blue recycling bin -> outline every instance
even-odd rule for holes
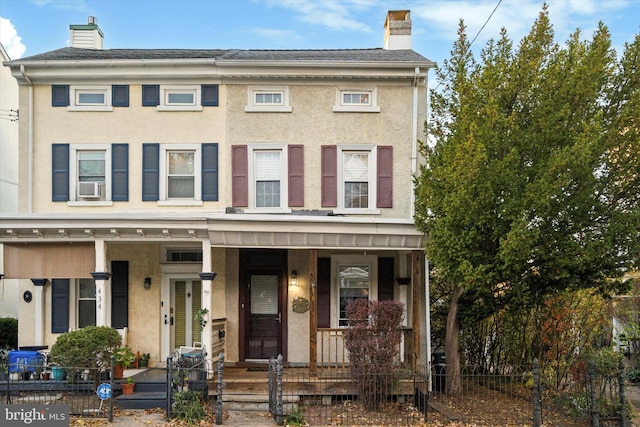
[[[30,371],[28,372],[34,372],[36,365],[43,365],[44,361],[44,357],[36,351],[20,350],[13,350],[9,352],[8,360],[9,372],[10,373]]]

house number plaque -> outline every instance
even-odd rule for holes
[[[305,298],[299,297],[295,297],[293,300],[293,311],[297,313],[304,313],[309,310],[309,300]]]

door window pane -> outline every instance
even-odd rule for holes
[[[338,266],[339,296],[339,326],[346,326],[347,322],[346,309],[349,302],[356,299],[369,299],[370,275],[370,266],[367,264],[342,264]]]

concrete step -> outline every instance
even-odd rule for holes
[[[117,406],[123,409],[141,409],[162,408],[166,408],[166,393],[162,392],[138,392],[134,391],[134,393],[129,395],[120,395],[116,397]]]
[[[269,394],[245,394],[223,393],[223,409],[228,410],[264,412],[269,412]],[[298,396],[283,396],[283,410],[285,413],[289,413],[298,407],[299,400],[300,400]]]

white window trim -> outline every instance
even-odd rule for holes
[[[109,85],[84,85],[80,86],[70,86],[69,91],[69,106],[67,106],[67,111],[113,111],[112,102],[112,87]],[[103,93],[105,98],[104,104],[82,104],[78,103],[79,95],[84,92],[85,93]]]
[[[338,154],[337,177],[338,186],[337,190],[338,206],[333,212],[339,214],[353,214],[376,215],[381,213],[380,209],[375,209],[377,194],[377,172],[376,168],[377,162],[377,152],[375,145],[367,144],[361,145],[337,145]],[[346,208],[344,201],[344,168],[343,153],[350,151],[369,151],[369,208]]]
[[[201,98],[201,85],[161,85],[160,87],[158,111],[202,111]],[[194,94],[194,103],[186,105],[174,104],[168,104],[167,102],[169,94],[173,92],[180,93],[189,92]]]
[[[281,143],[268,143],[264,144],[247,144],[248,170],[248,192],[249,204],[248,208],[243,211],[246,213],[289,213],[292,211],[288,207],[288,161],[287,144]],[[254,151],[279,150],[281,153],[282,165],[280,179],[280,207],[273,207],[261,208],[256,207],[255,200],[256,195],[254,167]]]
[[[111,151],[111,144],[73,144],[69,146],[69,200],[67,203],[68,206],[112,206],[113,203],[111,199],[112,195],[112,167],[111,160],[112,156]],[[77,161],[78,151],[105,151],[105,198],[100,200],[80,199],[77,197],[78,183],[78,178]]]
[[[202,206],[201,186],[202,172],[201,159],[202,153],[200,144],[160,144],[159,181],[159,201],[156,203],[160,206]],[[167,158],[167,151],[194,151],[194,197],[181,199],[176,198],[168,199],[167,192],[167,175],[168,171]]]
[[[247,104],[245,107],[245,112],[293,112],[289,102],[289,90],[287,86],[249,86],[247,92]],[[256,99],[256,95],[261,93],[280,93],[282,96],[282,104],[278,105],[274,105],[256,104],[255,99]]]
[[[365,88],[343,87],[336,87],[336,97],[335,104],[333,108],[333,112],[368,112],[377,113],[381,111],[380,107],[377,104],[377,88]],[[370,104],[366,105],[348,104],[343,104],[343,93],[368,93],[370,96]]]
[[[378,267],[377,256],[373,255],[331,255],[331,298],[330,321],[331,328],[344,328],[347,326],[339,326],[339,287],[338,272],[340,264],[369,264],[370,270],[369,300],[378,300]]]

